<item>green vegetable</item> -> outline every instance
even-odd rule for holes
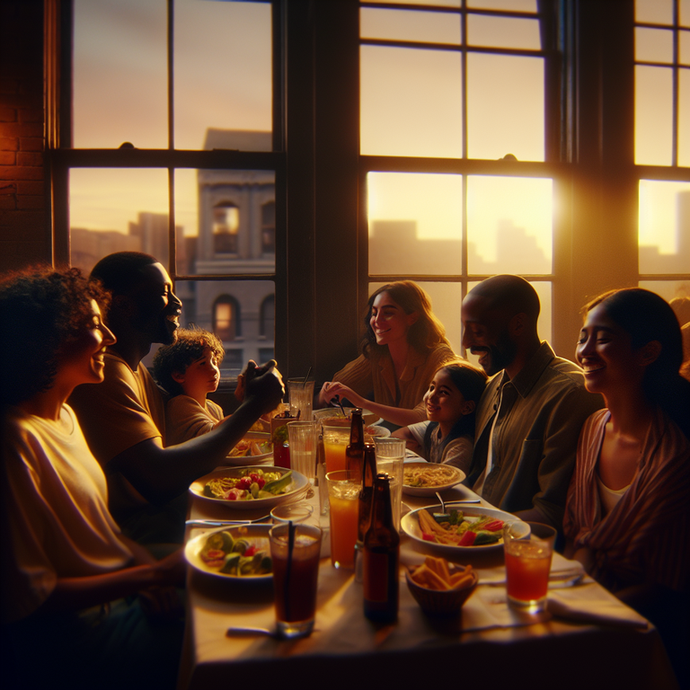
[[[226,557],[223,566],[222,565],[219,571],[228,574],[238,574],[238,569],[241,557],[240,553],[234,552],[227,555]]]
[[[499,541],[500,535],[498,532],[490,532],[485,530],[477,532],[475,540],[473,545],[478,545],[495,543]]]
[[[277,495],[285,491],[292,482],[292,470],[289,470],[280,478],[266,483],[263,488],[262,492],[259,493],[262,494]]]

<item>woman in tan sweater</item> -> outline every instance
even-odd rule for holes
[[[365,320],[365,332],[361,344],[362,354],[335,374],[332,381],[324,383],[319,395],[320,405],[327,405],[336,396],[349,401],[352,405],[368,409],[393,425],[406,426],[426,419],[423,397],[435,372],[444,364],[457,359],[445,335],[445,329],[432,312],[430,299],[424,290],[412,281],[399,281],[382,286],[371,295]]]

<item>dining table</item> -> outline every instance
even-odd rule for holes
[[[292,641],[263,634],[227,634],[228,629],[245,627],[275,629],[272,580],[219,577],[189,566],[187,585],[187,622],[177,690],[209,690],[214,687],[321,686],[336,690],[372,680],[395,690],[456,684],[489,690],[493,688],[634,688],[677,689],[678,685],[660,637],[654,626],[581,571],[581,566],[554,551],[546,612],[534,615],[516,612],[507,605],[503,549],[480,550],[451,560],[474,566],[480,582],[456,618],[432,618],[424,614],[407,587],[403,568],[423,562],[435,549],[401,532],[399,613],[395,624],[374,624],[364,617],[362,585],[351,571],[333,568],[329,555],[329,518],[320,511],[319,488],[312,483],[290,499],[313,506],[313,520],[322,526],[324,542],[319,570],[315,627],[310,636]],[[190,494],[189,519],[240,520],[264,517],[253,510],[241,510]],[[464,485],[458,485],[441,493],[444,501],[475,501],[465,505],[493,507]],[[403,494],[403,512],[438,503],[437,497]],[[191,539],[214,526],[188,525],[187,537]]]

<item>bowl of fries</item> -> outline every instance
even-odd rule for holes
[[[423,564],[406,569],[405,574],[408,587],[411,593],[426,615],[436,617],[449,617],[457,615],[476,588],[478,581],[477,575],[471,565],[464,566],[450,563],[442,558],[427,556]]]

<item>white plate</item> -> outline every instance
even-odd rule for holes
[[[226,459],[227,465],[232,466],[245,466],[249,463],[255,465],[272,464],[273,454],[272,449],[270,452],[259,455],[235,455],[227,454]],[[251,431],[246,433],[242,440],[255,441],[259,444],[269,442],[271,438],[270,433],[260,432],[253,432]]]
[[[201,559],[200,554],[204,547],[208,538],[215,533],[225,531],[230,532],[234,538],[244,538],[248,541],[270,552],[268,533],[273,524],[254,524],[239,526],[228,526],[202,533],[191,539],[185,545],[185,557],[188,563],[199,572],[216,577],[232,581],[263,582],[272,580],[272,573],[257,575],[244,575],[240,576],[228,574],[209,568],[205,562]]]
[[[309,480],[302,473],[292,471],[292,484],[285,493],[270,497],[247,500],[240,500],[232,501],[219,498],[205,496],[202,491],[207,482],[213,479],[225,477],[237,477],[242,476],[242,470],[260,469],[264,471],[277,471],[283,474],[290,471],[282,467],[265,466],[258,466],[229,467],[217,470],[194,481],[189,488],[190,492],[200,498],[218,505],[223,505],[232,510],[263,510],[268,511],[276,505],[293,500],[309,487]]]
[[[455,471],[455,477],[449,482],[439,485],[431,487],[414,487],[403,483],[403,492],[409,495],[425,497],[434,496],[436,492],[440,492],[451,488],[462,482],[466,476],[464,472],[458,468],[451,466],[445,466],[446,468]],[[404,470],[419,466],[425,467],[430,469],[436,467],[441,467],[443,466],[424,461],[422,462],[404,462]]]
[[[441,506],[437,504],[414,510],[403,517],[401,521],[401,526],[403,530],[409,537],[440,555],[449,558],[453,556],[464,555],[480,552],[494,551],[503,549],[502,541],[496,544],[489,544],[474,546],[458,546],[441,544],[424,540],[419,524],[418,513],[423,510],[434,512],[441,512]],[[451,507],[462,511],[466,517],[479,517],[488,516],[508,522],[520,522],[524,533],[521,538],[528,535],[530,531],[529,525],[521,521],[514,515],[495,509],[480,507],[456,505]]]
[[[338,407],[329,407],[327,408],[323,408],[313,411],[313,417],[315,421],[322,421],[322,418],[334,416],[342,416],[342,413]],[[364,425],[377,425],[383,421],[380,416],[365,409],[363,409],[363,419]],[[352,407],[344,407],[345,411],[349,415],[354,408]]]

